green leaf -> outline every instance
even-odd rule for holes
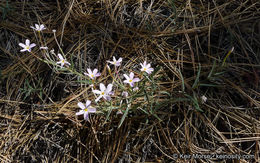
[[[140,107],[138,109],[142,110],[142,111],[148,115],[150,114],[145,110]]]
[[[209,78],[207,79],[211,78],[212,75],[216,66],[216,60],[214,60],[212,68],[207,78]]]
[[[198,85],[200,74],[201,70],[201,66],[199,62],[199,69],[194,83],[192,87],[193,89],[197,87]]]
[[[204,112],[199,106],[198,100],[196,98],[194,93],[194,97],[192,97],[189,95],[185,94],[186,98],[187,97],[192,101],[195,108],[197,110],[201,112]]]
[[[233,51],[234,49],[234,47],[232,47],[223,60],[222,64],[222,68],[224,66],[227,59]]]
[[[178,69],[176,69],[179,73],[182,83],[182,92],[185,92],[185,86],[184,79],[180,70]]]
[[[161,94],[165,94],[171,97],[171,94],[166,91],[160,91]]]
[[[199,84],[200,87],[204,87],[202,86],[207,87],[221,87],[221,85],[209,84]]]
[[[77,80],[76,82],[88,84],[92,84],[91,80]]]
[[[129,109],[130,109],[128,105],[127,106],[127,107],[120,121],[118,128],[120,128],[123,123],[125,119],[128,114]],[[131,105],[131,102],[130,103]]]

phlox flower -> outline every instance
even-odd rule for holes
[[[50,52],[52,55],[56,55],[53,48],[52,50],[51,48]]]
[[[116,59],[113,55],[113,61],[107,61],[107,62],[116,66],[120,66],[121,62],[122,62],[122,58],[120,57],[117,61]]]
[[[31,48],[35,47],[37,45],[34,43],[30,44],[30,40],[28,39],[26,39],[25,44],[21,43],[19,43],[19,47],[20,45],[23,49],[19,51],[22,52],[26,51],[31,52]]]
[[[207,99],[208,98],[204,95],[202,96],[201,97],[202,103],[206,103]]]
[[[89,119],[89,113],[94,113],[96,112],[96,108],[90,106],[91,102],[92,101],[87,100],[86,103],[86,105],[85,105],[81,102],[80,101],[77,105],[82,109],[80,111],[76,113],[77,117],[78,115],[82,115],[83,114],[84,115],[84,119],[88,121]]]
[[[102,74],[100,74],[100,72],[99,74],[97,69],[95,69],[92,71],[91,69],[87,69],[88,73],[83,73],[88,76],[92,79],[94,79]]]
[[[131,87],[134,87],[134,83],[137,82],[141,81],[140,80],[139,78],[134,78],[134,74],[132,71],[128,77],[126,74],[123,74],[126,79],[127,80],[122,81],[125,83],[126,83],[130,84]]]
[[[140,63],[141,67],[142,65],[141,71],[144,71],[148,73],[149,74],[151,74],[152,70],[153,72],[154,70],[155,69],[151,68],[151,65],[146,63],[146,61],[143,62],[145,63]]]
[[[31,28],[39,32],[45,29],[46,29],[44,25],[42,23],[41,25],[35,24],[35,27],[31,26]]]
[[[129,95],[127,91],[123,91],[122,94],[123,97],[128,97],[128,95]]]
[[[65,64],[72,65],[64,59],[62,55],[58,53],[58,56],[60,60],[61,61],[57,62],[57,64],[61,64],[61,66],[62,68]]]
[[[109,100],[111,99],[110,95],[113,94],[112,89],[113,84],[112,86],[112,84],[108,84],[107,89],[103,83],[100,83],[100,90],[93,90],[93,93],[101,95],[94,101],[98,102],[100,99],[101,98],[103,97],[105,100]]]
[[[133,91],[138,91],[139,89],[140,88],[137,87],[133,88]]]

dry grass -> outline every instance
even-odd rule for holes
[[[218,0],[206,1],[142,0],[100,0],[42,1],[38,0],[33,2],[23,1],[19,2],[2,0],[0,4],[1,9],[0,34],[0,144],[0,162],[186,162],[216,162],[221,160],[197,159],[174,159],[174,154],[242,154],[254,155],[254,159],[231,160],[235,162],[259,162],[260,118],[260,95],[259,91],[260,61],[260,2],[256,0],[232,0],[226,1]],[[78,81],[77,76],[72,74],[65,74],[55,71],[45,63],[38,60],[44,55],[40,50],[31,55],[27,53],[20,53],[18,43],[27,38],[36,43],[40,42],[35,37],[33,32],[29,27],[37,22],[45,24],[48,29],[44,33],[47,45],[57,51],[58,47],[52,33],[52,29],[57,29],[56,35],[66,55],[75,65],[77,71],[84,72],[89,66],[104,69],[102,76],[108,75],[105,61],[114,56],[126,58],[124,64],[130,69],[135,68],[142,60],[150,60],[153,66],[161,66],[158,76],[157,84],[161,91],[169,92],[169,96],[158,94],[153,98],[170,99],[165,103],[156,109],[156,114],[162,121],[153,116],[144,114],[138,111],[130,113],[120,128],[118,126],[121,116],[112,113],[110,119],[105,122],[105,117],[100,115],[93,115],[90,122],[86,122],[74,116],[78,109],[76,103],[88,97],[89,86]],[[200,99],[204,95],[209,99],[204,104]],[[224,159],[223,163],[232,161]]]

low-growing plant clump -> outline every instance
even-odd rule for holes
[[[260,23],[260,4],[257,0],[203,1],[143,0],[112,0],[32,1],[5,1],[0,1],[0,134],[0,158],[2,162],[220,162],[259,162],[260,102],[259,87]]]

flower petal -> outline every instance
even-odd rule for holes
[[[96,77],[100,76],[101,74],[100,73],[96,73],[95,76]]]
[[[64,64],[65,63],[61,62],[61,66],[63,69]]]
[[[108,95],[106,95],[102,97],[105,98],[103,99],[110,101],[111,99],[112,98]]]
[[[61,64],[63,62],[59,61],[57,62],[55,63],[57,64]]]
[[[94,101],[97,102],[100,100],[100,98],[104,97],[101,95]]]
[[[89,75],[93,74],[92,73],[91,69],[88,68],[87,70]]]
[[[100,88],[101,92],[105,92],[106,88],[104,84],[102,83],[100,83]]]
[[[92,92],[96,94],[101,94],[101,91],[97,90],[93,90]]]
[[[70,65],[71,65],[69,62],[65,61],[65,64]]]
[[[83,110],[81,110],[75,114],[78,115],[76,116],[84,114],[86,112]]]
[[[96,112],[96,108],[92,107],[91,106],[88,110],[89,113],[95,113]]]
[[[134,77],[134,73],[132,71],[129,76],[130,76],[130,79],[133,79]]]
[[[134,87],[134,82],[130,82],[132,83],[129,83],[131,87]]]
[[[58,56],[60,60],[63,60],[64,59],[62,55],[59,53],[58,52]]]
[[[134,77],[133,82],[139,82],[141,80],[139,78],[135,78]]]
[[[35,42],[34,44],[33,42],[32,45],[31,43],[29,47],[32,48],[36,46]]]
[[[105,90],[106,94],[107,94],[112,91],[112,89],[113,85],[111,84],[110,83],[107,87],[106,92]]]
[[[21,50],[20,51],[20,52],[29,51],[27,49],[23,49]]]
[[[113,64],[113,62],[111,61],[107,61],[108,63]]]
[[[86,108],[84,104],[82,102],[78,102],[77,106],[78,104],[78,108],[79,106],[81,109],[85,109]]]
[[[97,69],[94,69],[93,72],[94,76],[98,71]]]
[[[24,47],[25,49],[26,45],[22,43],[19,43],[19,47],[20,45],[23,49]]]
[[[92,101],[88,100],[86,102],[86,108],[88,108],[90,106],[91,102]]]
[[[122,82],[126,83],[129,83],[129,80],[125,80]]]
[[[26,43],[25,41],[26,46],[30,46],[30,40],[28,39],[26,39]]]
[[[125,80],[129,80],[129,77],[125,74],[122,75],[127,79]]]
[[[45,28],[43,24],[40,25],[40,30],[44,30]]]
[[[84,119],[87,121],[89,121],[89,117],[88,112],[85,112],[84,115]]]

